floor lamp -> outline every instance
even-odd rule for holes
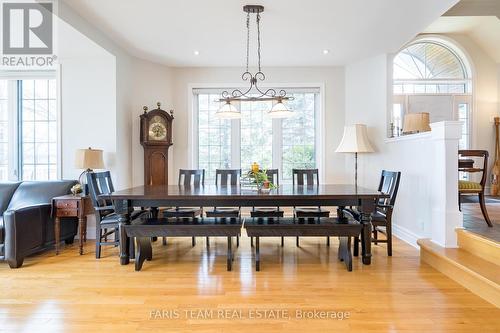
[[[374,150],[370,143],[368,138],[366,125],[362,124],[357,124],[353,125],[349,125],[344,127],[344,133],[340,144],[337,148],[335,152],[342,153],[355,153],[355,185],[357,188],[357,181],[358,157],[358,153],[367,153],[374,152]]]

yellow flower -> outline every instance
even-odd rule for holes
[[[260,168],[258,164],[255,161],[252,165],[252,168],[251,169],[253,173],[257,173],[258,172]]]

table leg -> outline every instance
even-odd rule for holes
[[[79,254],[82,255],[83,255],[83,245],[84,233],[85,233],[84,229],[84,225],[83,218],[78,218],[79,234]]]
[[[370,215],[370,213],[366,213],[362,212],[361,215],[361,224],[363,224],[363,230],[361,231],[362,235],[361,240],[362,240],[361,251],[363,258],[363,264],[367,265],[371,265],[372,255],[372,241],[371,243],[372,237],[372,225]]]
[[[54,231],[55,235],[55,243],[56,255],[60,254],[59,253],[60,247],[60,219],[61,218],[57,217],[55,219]]]
[[[255,237],[255,246],[256,252],[255,256],[256,264],[256,271],[260,271],[260,244],[259,237]]]
[[[84,242],[88,241],[87,240],[87,218],[85,215],[83,218],[83,222],[84,228],[83,226],[84,234]]]
[[[231,271],[232,269],[232,237],[227,237],[227,244],[228,248],[227,253],[227,271]]]
[[[125,217],[125,222],[120,222],[118,227],[119,231],[120,255],[120,264],[125,265],[129,264],[130,258],[130,240],[126,233],[125,229],[125,225],[130,224],[129,202],[126,200],[115,200],[115,208],[117,213]]]

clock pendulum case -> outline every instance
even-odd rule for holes
[[[145,105],[143,108],[144,112],[140,117],[140,142],[144,149],[144,185],[168,185],[168,150],[172,144],[172,131],[173,111],[167,112],[159,108],[161,105],[158,101],[156,109],[149,111]]]

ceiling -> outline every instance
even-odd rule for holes
[[[441,17],[428,27],[424,32],[427,33],[465,34],[472,38],[495,62],[500,63],[500,19],[495,16],[454,16],[452,17],[448,16],[446,17]]]
[[[263,66],[307,66],[342,65],[384,52],[394,52],[433,22],[457,2],[457,0],[311,0],[270,0],[266,1],[216,0],[179,0],[175,1],[155,0],[63,0],[73,9],[133,55],[143,59],[171,66],[240,66],[244,64],[246,38],[245,19],[242,6],[246,4],[261,4],[266,7],[262,17],[262,48]],[[255,56],[251,55],[251,63],[255,64]],[[327,55],[322,52],[326,49],[330,50]],[[199,56],[193,53],[199,50]]]

